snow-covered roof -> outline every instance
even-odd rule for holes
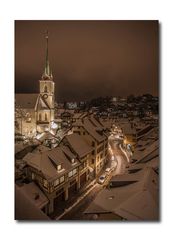
[[[139,161],[146,160],[147,162],[147,159],[146,158],[151,156],[148,155],[154,154],[154,157],[156,154],[156,156],[158,155],[159,147],[159,140],[155,140],[157,141],[152,142],[154,141],[151,141],[151,144],[146,144],[148,145],[143,147],[145,148],[141,149],[135,150],[132,158]]]
[[[81,115],[82,117],[83,113],[74,113],[73,118],[79,119],[80,117],[81,119]]]
[[[130,134],[128,135],[135,134],[136,134],[136,129],[134,128],[132,128],[131,124],[127,122],[128,123],[121,123],[119,124],[121,128],[122,128],[125,135],[127,135]]]
[[[137,163],[137,164],[135,163],[131,165],[130,166],[128,169],[129,170],[133,170],[142,169],[146,167],[150,167],[154,169],[158,169],[159,167],[159,156],[158,156],[156,157],[155,157],[149,161],[145,163]]]
[[[100,132],[104,129],[100,127],[101,128],[99,128],[92,123],[89,119],[84,119],[84,125],[83,125],[87,132],[95,139],[99,142],[100,142],[106,139],[105,135]]]
[[[37,99],[39,95],[38,93],[25,93],[23,94],[15,94],[15,99],[17,106],[19,106],[23,109],[34,109],[36,105]]]
[[[22,143],[24,142],[20,143],[16,143],[15,146],[15,154],[16,154],[26,148],[27,146]]]
[[[32,153],[37,153],[46,152],[51,149],[47,147],[41,144],[42,145],[38,145],[38,147],[33,150]]]
[[[133,174],[126,173],[128,174],[119,175],[116,175],[111,178],[110,182],[119,182],[123,183],[124,181],[125,185],[127,183],[135,182],[139,181],[144,177],[145,171],[141,171]]]
[[[90,120],[95,126],[99,128],[103,128],[103,126],[102,122],[98,121],[100,120],[95,118],[96,117],[91,116]]]
[[[37,208],[41,209],[50,201],[47,198],[38,186],[33,182],[32,182],[28,184],[24,184],[20,189],[27,198],[30,199]],[[36,196],[37,194],[37,198]]]
[[[106,120],[100,119],[101,124],[105,127],[103,128],[111,128],[111,127],[113,123],[112,121],[108,119],[109,120]]]
[[[44,206],[47,204],[48,200],[46,196],[43,193],[34,183],[29,183],[31,184],[24,185],[23,187],[15,186],[15,219],[18,220],[50,220],[49,217],[40,210],[42,206]],[[36,198],[36,194],[40,194],[39,195],[39,199],[38,196]]]
[[[49,181],[55,180],[56,179],[67,172],[74,168],[74,166],[64,153],[61,147],[57,147],[46,152],[40,153],[38,154],[30,153],[25,156],[23,160],[26,161],[27,164],[32,167],[35,168],[42,173],[45,178]],[[57,170],[57,166],[60,165],[62,166],[62,170],[58,172]],[[76,158],[75,160],[77,164],[75,167],[78,165],[80,164]]]
[[[43,132],[45,133],[41,133],[39,138],[37,139],[41,142],[42,142],[47,139],[52,139],[56,137],[50,132]]]
[[[80,119],[78,119],[74,122],[73,122],[72,126],[74,127],[79,126],[83,126],[82,120]]]
[[[68,146],[63,146],[62,144],[61,148],[65,155],[66,154],[71,160],[77,157],[76,156],[76,155],[71,152]]]
[[[142,179],[135,183],[121,187],[108,189],[105,189],[100,192],[95,199],[86,210],[85,213],[90,213],[109,212],[116,214],[121,217],[128,220],[146,220],[144,221],[158,220],[159,216],[159,207],[158,203],[159,199],[158,186],[158,177],[154,170],[150,168],[146,168]]]
[[[94,149],[86,143],[88,142],[85,142],[85,140],[82,136],[75,133],[65,136],[65,140],[66,138],[68,142],[76,154],[81,158],[83,157],[89,153]]]

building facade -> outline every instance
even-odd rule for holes
[[[45,211],[46,214],[51,214],[58,208],[63,206],[63,202],[67,201],[70,198],[80,190],[89,180],[89,161],[91,157],[92,148],[85,143],[80,136],[73,134],[64,138],[64,143],[58,147],[48,151],[39,154],[29,153],[23,158],[27,165],[26,170],[26,175],[28,180],[32,182],[33,181],[39,186],[49,200],[49,203]],[[81,145],[78,147],[77,145]]]
[[[51,124],[54,120],[54,112],[55,90],[55,84],[53,80],[53,76],[50,67],[48,55],[48,33],[46,36],[46,56],[44,72],[40,81],[39,82],[39,93],[31,94],[25,93],[19,94],[15,94],[15,120],[16,132],[17,132],[23,135],[30,136],[34,136],[38,132],[42,132],[50,129]]]

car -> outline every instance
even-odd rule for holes
[[[105,172],[108,173],[111,171],[111,168],[106,168]]]
[[[100,176],[98,182],[98,183],[103,184],[105,182],[106,176],[105,174],[104,174]]]

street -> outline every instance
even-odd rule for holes
[[[119,140],[117,137],[116,141],[114,136],[110,136],[109,139],[109,144],[111,148],[110,150],[111,154],[111,158],[113,157],[114,160],[111,161],[116,161],[117,163],[115,171],[114,170],[113,175],[115,175],[124,174],[126,167],[127,164],[129,160],[128,159],[128,158],[124,152],[121,145],[122,144],[122,140]],[[113,164],[113,163],[114,162],[110,163]]]
[[[68,209],[67,209],[66,213],[62,214],[62,217],[55,218],[58,220],[90,220],[89,217],[84,214],[85,209],[86,209],[95,198],[100,191],[107,186],[111,177],[116,175],[123,174],[124,174],[126,166],[128,162],[128,158],[121,146],[122,142],[123,141],[118,138],[117,139],[114,135],[109,137],[109,161],[107,165],[107,167],[114,167],[114,170],[112,171],[111,172],[106,180],[103,185],[97,183],[97,182],[93,185],[92,189],[88,191],[88,193],[76,200],[78,204],[74,204],[74,208],[73,206]]]

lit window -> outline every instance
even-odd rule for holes
[[[60,171],[61,169],[61,165],[60,163],[57,167],[57,170]]]
[[[68,177],[72,177],[73,173],[71,170],[68,174]]]
[[[39,121],[43,120],[42,119],[41,113],[39,113]]]
[[[35,174],[33,172],[32,174],[32,180],[36,179],[35,178]]]
[[[45,84],[44,91],[46,94],[47,92],[47,86]]]
[[[47,113],[45,113],[45,121],[47,121]]]
[[[48,187],[48,183],[46,179],[43,179],[43,185],[46,189]]]
[[[65,178],[63,175],[61,178],[60,176],[60,183],[64,182]]]
[[[73,174],[74,176],[77,172],[77,169],[73,169]]]
[[[59,183],[59,179],[58,179],[54,182],[54,186],[57,186]]]

